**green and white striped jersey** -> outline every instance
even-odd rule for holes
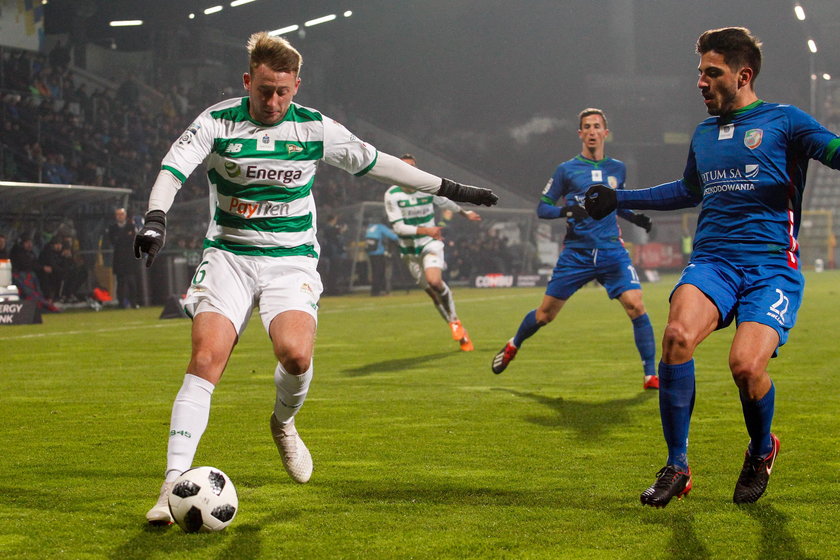
[[[162,168],[172,173],[183,183],[196,167],[206,159],[212,216],[203,245],[245,255],[318,257],[319,247],[316,237],[316,209],[312,193],[317,167],[320,160],[359,176],[368,172],[376,162],[377,152],[374,147],[361,141],[340,124],[315,110],[292,103],[282,121],[270,126],[253,121],[249,113],[249,97],[225,100],[206,109],[172,146],[162,162]]]
[[[413,192],[405,190],[398,186],[392,186],[385,194],[384,198],[386,214],[394,232],[399,236],[401,254],[420,254],[425,246],[434,239],[429,236],[416,234],[416,227],[435,227],[435,206],[458,212],[462,209],[458,204],[446,198],[419,191]]]

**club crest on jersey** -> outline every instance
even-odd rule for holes
[[[618,182],[616,177],[612,176],[608,176],[607,178],[607,182],[610,188],[614,189],[615,190],[618,186]]]
[[[274,143],[272,139],[268,133],[264,133],[262,137],[258,141],[256,147],[258,151],[272,151],[274,148]]]
[[[763,129],[751,129],[746,132],[744,138],[744,145],[751,150],[757,148],[761,144],[763,137]]]

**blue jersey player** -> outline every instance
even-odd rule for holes
[[[776,390],[766,370],[770,359],[787,339],[801,301],[804,283],[800,268],[796,238],[800,222],[802,197],[809,158],[840,169],[840,139],[804,112],[792,106],[764,102],[758,98],[753,87],[761,65],[761,44],[748,29],[735,27],[705,31],[695,45],[700,56],[698,85],[710,118],[699,124],[692,138],[683,178],[648,189],[618,192],[596,185],[587,194],[585,205],[591,217],[608,216],[616,207],[667,210],[701,205],[693,251],[689,263],[671,295],[669,317],[664,334],[660,366],[660,413],[668,454],[667,465],[660,470],[653,485],[640,495],[642,504],[663,508],[674,496],[680,498],[691,490],[692,477],[687,458],[688,431],[695,398],[695,370],[693,356],[696,347],[711,333],[735,321],[737,326],[729,354],[729,366],[739,392],[749,443],[733,496],[734,503],[753,503],[763,495],[781,444],[771,430]]]
[[[644,388],[655,389],[659,386],[655,370],[655,343],[652,326],[643,304],[640,281],[622,241],[615,214],[649,231],[652,223],[648,217],[623,209],[611,214],[608,219],[597,221],[588,216],[582,205],[587,189],[595,184],[606,183],[613,189],[623,189],[626,175],[625,165],[620,161],[605,156],[604,144],[609,132],[604,111],[589,107],[580,113],[578,134],[582,143],[581,154],[559,165],[546,186],[537,209],[538,217],[545,219],[567,218],[567,230],[563,251],[559,257],[540,306],[526,314],[517,332],[494,357],[491,367],[493,372],[498,374],[505,370],[524,341],[555,318],[567,300],[580,288],[592,280],[598,280],[606,289],[610,298],[618,299],[633,324],[635,342],[641,357],[644,373]]]

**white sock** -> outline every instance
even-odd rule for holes
[[[174,402],[172,410],[167,455],[166,481],[171,482],[183,472],[190,468],[200,440],[208,424],[212,394],[215,387],[211,382],[197,376],[187,373]]]
[[[457,315],[455,312],[455,305],[451,290],[447,284],[444,284],[443,291],[438,294],[438,301],[439,299],[438,307],[441,314],[447,322],[452,322],[457,319]]]
[[[279,362],[275,371],[274,379],[277,390],[274,411],[275,416],[280,423],[286,423],[292,419],[302,405],[306,397],[313,374],[314,368],[311,362],[309,369],[301,375],[293,375],[288,373]]]

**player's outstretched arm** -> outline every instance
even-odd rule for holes
[[[498,197],[489,189],[461,184],[445,178],[443,178],[439,189],[435,194],[457,202],[464,202],[478,205],[493,206],[498,202]]]
[[[444,197],[456,202],[465,202],[482,205],[491,206],[497,203],[498,197],[489,189],[460,184],[451,180],[441,178],[410,165],[391,155],[379,151],[376,163],[366,175],[385,184],[392,184]]]
[[[679,180],[644,189],[628,190],[624,189],[616,191],[604,185],[594,185],[587,190],[584,206],[589,215],[596,219],[601,219],[617,208],[638,209],[671,210],[694,207],[702,201],[702,190],[698,187],[689,188],[685,180]]]

